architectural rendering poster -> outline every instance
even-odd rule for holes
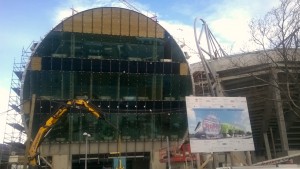
[[[249,116],[246,99],[245,97],[198,97],[190,96],[186,98],[186,103],[188,120],[189,134],[190,138],[191,152],[195,153],[206,152],[217,152],[240,151],[247,151],[254,150],[254,146]]]

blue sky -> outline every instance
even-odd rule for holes
[[[152,1],[142,0],[126,0],[146,15],[151,16],[151,14],[157,15],[159,23],[164,27],[174,36],[187,42],[194,43],[193,30],[193,25],[195,17],[200,17],[205,20],[220,43],[228,53],[244,48],[249,38],[248,29],[248,22],[253,18],[262,16],[274,6],[278,5],[279,0],[171,0],[156,0]],[[14,60],[19,62],[22,48],[26,48],[33,40],[38,41],[44,36],[57,24],[66,17],[70,16],[72,12],[70,8],[80,11],[91,8],[105,6],[112,6],[127,7],[119,0],[53,0],[49,1],[33,0],[28,1],[12,0],[0,0],[0,19],[1,23],[0,30],[0,38],[1,42],[0,49],[0,56],[2,59],[0,69],[0,100],[0,135],[4,130],[3,126],[5,117],[2,112],[8,109],[8,100]],[[2,142],[2,138],[0,136],[0,142]]]

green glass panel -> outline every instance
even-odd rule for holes
[[[86,97],[90,98],[90,89],[91,73],[87,72],[74,72],[74,82],[73,80],[74,88],[74,96],[88,96]]]
[[[127,80],[128,82],[128,91],[127,96],[131,97],[135,97],[133,98],[138,99],[136,98],[137,94],[137,88],[138,84],[137,79],[138,75],[130,74],[129,75]]]
[[[163,81],[163,75],[152,75],[152,99],[155,100],[162,100],[163,98],[163,86],[164,88],[163,84],[164,86]]]
[[[60,32],[54,32],[49,33],[47,37],[43,41],[37,51],[40,56],[69,57],[85,58],[96,57],[104,59],[121,59],[125,60],[134,58],[139,60],[150,61],[158,61],[164,58],[164,40],[160,39],[150,38],[141,38],[129,37],[101,35],[84,34],[80,33]]]
[[[169,75],[164,75],[163,78],[163,99],[166,100],[173,100],[175,99],[171,97],[171,91],[172,87],[171,89],[172,83],[172,77]]]
[[[120,86],[119,84],[120,88],[120,99],[122,99],[126,100],[126,98],[133,100],[129,97],[133,97],[132,96],[128,96],[128,83],[129,79],[128,78],[128,74],[121,74],[120,77],[120,84],[119,82]]]
[[[112,77],[110,73],[103,73],[101,75],[100,73],[100,78],[99,80],[101,81],[99,82],[100,84],[99,92],[100,91],[99,95],[100,93],[100,98],[103,99],[111,99],[112,96],[111,95],[114,91],[111,90],[115,89],[112,85],[112,79],[111,79]]]
[[[70,83],[72,80],[70,74],[70,72],[62,72],[62,96],[63,94],[62,98],[65,99],[70,99],[72,98],[71,91],[71,83]]]
[[[24,87],[24,96],[25,98],[29,98],[31,94],[37,94],[35,95],[40,96],[41,92],[40,88],[41,78],[40,80],[41,74],[41,72],[39,71],[31,71],[30,74],[30,78],[31,79],[27,78],[26,79]],[[30,83],[26,82],[27,80],[31,80],[31,82]],[[27,87],[27,84],[31,84],[29,85]]]
[[[109,74],[110,76],[110,84],[109,88],[110,86],[109,90],[111,98],[111,99],[116,100],[119,96],[119,85],[118,87],[119,79],[119,74],[117,73],[111,73]]]
[[[176,100],[180,100],[180,92],[179,88],[180,90],[180,86],[179,84],[180,80],[181,80],[179,75],[171,75],[171,97],[172,97]]]
[[[189,76],[180,76],[180,80],[181,78],[179,85],[180,83],[180,87],[179,89],[181,98],[182,97],[184,97],[189,95],[193,93],[192,92],[191,77]]]
[[[62,76],[61,72],[53,71],[51,75],[51,84],[52,88],[51,86],[52,92],[52,98],[60,99],[62,96],[61,87],[62,89]]]
[[[40,80],[41,96],[48,98],[51,98],[52,94],[51,76],[51,72],[48,72],[45,71],[41,72]]]
[[[92,76],[93,80],[92,81],[92,86],[93,88],[92,93],[93,91],[92,95],[92,98],[96,99],[100,99],[101,97],[101,73],[93,73]]]

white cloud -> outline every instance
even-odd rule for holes
[[[161,24],[166,30],[170,32],[170,33],[179,44],[185,44],[183,49],[193,56],[192,58],[193,62],[198,61],[197,58],[194,34],[194,31],[192,26],[184,24],[178,21],[173,21],[159,20],[159,24]],[[155,16],[159,17],[159,14],[151,10],[145,5],[141,4],[137,2],[131,2],[130,5],[127,4],[120,1],[107,0],[101,1],[92,1],[94,2],[89,1],[73,0],[69,0],[68,4],[72,4],[73,8],[74,9],[78,12],[97,7],[103,7],[107,6],[114,7],[131,8],[132,10],[136,9],[145,15],[149,17]],[[64,19],[72,15],[72,11],[71,8],[64,4],[64,5],[57,8],[56,15],[54,21],[56,25]],[[129,5],[133,6],[133,8],[129,6]]]
[[[89,9],[99,7],[112,6],[121,7],[125,7],[121,2],[117,2],[113,0],[98,0],[94,1],[88,0],[87,1],[81,0],[67,0],[69,1],[64,1],[61,5],[57,7],[56,12],[55,10],[54,23],[55,25],[59,23],[66,18],[71,16],[73,14]]]
[[[188,25],[181,23],[177,21],[173,21],[159,20],[159,24],[161,24],[173,37],[177,42],[181,48],[182,48],[183,52],[187,52],[191,57],[189,60],[189,62],[193,63],[194,62],[199,61],[194,34],[194,30],[193,26]]]
[[[248,24],[252,18],[259,17],[263,15],[273,7],[279,3],[279,0],[259,0],[245,1],[233,0],[231,1],[221,1],[217,3],[213,3],[208,6],[209,10],[203,10],[206,11],[214,11],[211,13],[204,15],[209,17],[207,18],[203,18],[206,22],[211,30],[212,33],[223,49],[229,54],[239,53],[242,51],[254,49],[249,42],[250,34]],[[82,0],[69,0],[56,9],[55,23],[57,24],[63,19],[72,15],[72,11],[70,8],[71,5],[78,12],[92,8],[109,6],[135,9],[148,16],[155,14],[159,16],[159,13],[150,10],[147,4],[142,4],[136,1],[130,1],[130,5],[127,1],[118,0],[120,1],[110,0],[99,0],[95,1],[89,0],[86,1]],[[182,23],[185,21],[171,20],[163,20],[159,19],[159,23],[166,29],[167,29],[180,45],[184,46],[182,50],[188,52],[192,57],[188,60],[193,63],[199,60],[194,35],[194,25],[189,25]],[[191,19],[198,17],[193,15],[200,13],[187,12]],[[206,48],[206,41],[202,41],[205,43],[201,43],[203,48]]]
[[[230,1],[222,1],[208,5],[209,10],[202,10],[205,11],[214,11],[208,14],[207,13],[203,14],[200,12],[193,12],[191,11],[187,13],[193,21],[197,17],[196,15],[208,16],[200,19],[204,19],[213,34],[218,42],[226,53],[231,54],[240,53],[243,51],[250,51],[255,49],[255,48],[250,41],[251,36],[248,24],[254,18],[261,17],[265,14],[275,6],[279,5],[279,0],[257,0],[247,1],[234,0]],[[159,20],[159,23],[164,27],[178,40],[184,40],[187,45],[197,52],[194,35],[193,25],[187,25],[180,21],[173,21]],[[198,54],[192,54],[193,56],[191,62],[198,60]],[[206,40],[201,41],[202,48],[206,48]],[[197,24],[197,29],[201,29],[201,23]],[[179,33],[178,29],[181,29],[181,34]]]
[[[120,0],[119,1],[113,0],[95,0],[97,1],[89,0],[70,0],[62,4],[57,8],[56,13],[54,17],[54,23],[55,25],[59,23],[66,18],[72,15],[73,11],[71,8],[73,8],[75,13],[83,11],[89,9],[100,7],[118,7],[125,8],[133,10],[137,10],[147,16],[152,16],[156,13],[148,9],[147,5],[132,1],[129,3],[125,3],[128,1],[124,1]]]
[[[243,44],[247,43],[250,38],[249,29],[248,24],[250,20],[251,19],[249,14],[240,10],[235,10],[228,14],[227,13],[227,17],[221,17],[214,20],[209,23],[209,26],[212,30],[215,35],[219,40],[219,43],[223,44],[223,47],[226,48],[227,52],[238,52],[239,48],[243,48]],[[233,51],[227,51],[232,49],[233,46]]]
[[[279,5],[279,0],[257,0],[247,1],[234,0],[230,1],[224,1],[220,3],[215,3],[213,8],[215,12],[208,19],[207,17],[208,24],[212,31],[223,47],[229,53],[238,53],[242,50],[249,50],[254,49],[249,42],[250,36],[250,32],[248,24],[252,19],[261,17],[269,11],[275,6]]]

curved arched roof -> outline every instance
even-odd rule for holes
[[[186,123],[184,97],[191,94],[192,89],[188,66],[183,54],[178,45],[166,30],[155,21],[145,15],[126,9],[111,7],[103,7],[88,10],[78,13],[64,20],[48,33],[35,49],[31,56],[30,61],[22,78],[22,86],[21,97],[23,102],[32,98],[32,94],[36,94],[36,105],[41,108],[35,110],[33,129],[37,129],[39,120],[46,117],[45,111],[51,111],[52,107],[56,107],[57,102],[77,98],[87,97],[98,105],[105,108],[109,112],[115,112],[112,119],[113,123],[121,126],[118,128],[128,128],[127,123],[121,125],[116,119],[123,117],[122,113],[128,113],[128,117],[133,119],[132,124],[138,124],[137,121],[143,121],[134,117],[137,113],[146,111],[145,106],[152,111],[161,113],[158,118],[163,118],[169,115],[165,114],[175,109],[174,118],[178,127],[162,129],[160,124],[153,124],[149,120],[146,126],[153,126],[153,130],[166,134],[174,132],[179,137],[184,134]],[[75,119],[82,118],[79,112],[77,118],[67,118],[66,124],[70,123],[73,127],[58,130],[66,141],[80,141],[81,137],[74,137],[69,134],[82,135],[80,128],[87,126]],[[135,130],[130,126],[132,131],[128,132],[133,139],[137,139],[147,131],[142,128]],[[104,130],[97,130],[94,135],[100,135],[95,139],[102,140]],[[90,121],[93,127],[99,127],[97,121]],[[23,112],[30,112],[28,105],[24,108]],[[55,132],[52,137],[53,141],[58,137]],[[150,113],[152,118],[156,118],[156,113]],[[153,133],[148,139],[157,138]],[[111,136],[110,132],[107,136]]]
[[[122,8],[112,7],[101,7],[87,10],[76,14],[66,19],[59,24],[54,28],[55,31],[74,32],[81,33],[104,34],[109,35],[132,36],[144,37],[159,38],[164,38],[165,29],[161,26],[154,20],[138,12]]]
[[[63,43],[66,42],[61,38],[67,38],[68,33],[76,33],[76,44],[81,37],[80,34],[91,37],[90,39],[96,38],[98,34],[103,37],[109,38],[117,43],[123,43],[122,38],[132,39],[135,38],[139,38],[140,42],[135,43],[144,43],[148,45],[155,39],[160,40],[155,42],[156,50],[165,51],[154,57],[158,59],[171,59],[176,62],[186,62],[183,53],[177,43],[163,27],[155,20],[135,11],[127,9],[115,7],[100,7],[80,12],[65,19],[49,32],[42,41],[35,49],[32,56],[40,57],[53,56],[53,54],[57,55],[58,50],[65,50],[60,52],[61,53],[66,54],[70,57],[74,57],[74,52],[67,54],[72,48],[70,45],[74,45],[75,39],[71,39],[72,42]],[[34,62],[40,63],[41,61],[36,58],[36,60],[32,60],[32,64]],[[161,47],[158,49],[157,45]],[[37,68],[39,71],[40,67]],[[67,34],[60,34],[65,33]]]

